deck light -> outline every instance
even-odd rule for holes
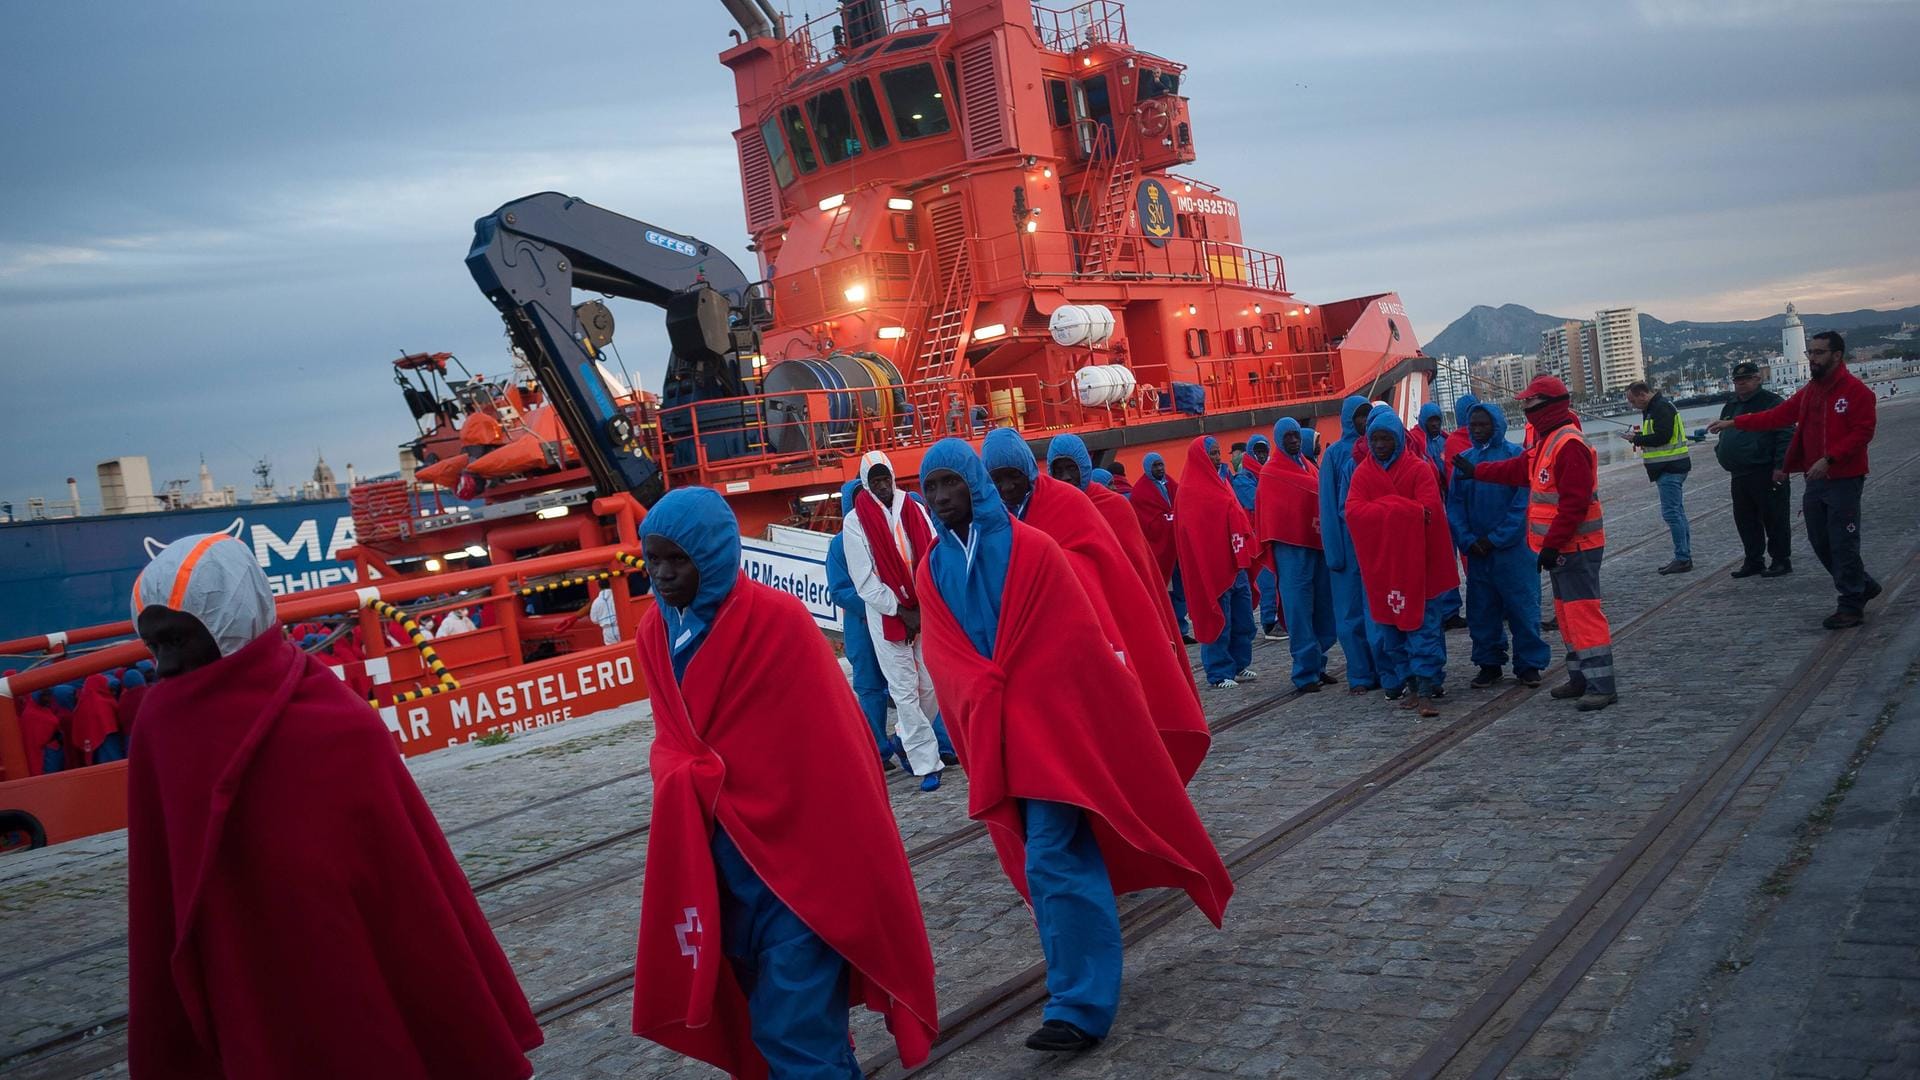
[[[976,328],[972,336],[972,340],[977,342],[995,339],[1004,336],[1007,332],[1004,324],[998,323]]]
[[[429,557],[424,561],[424,569],[430,573],[440,571],[443,566],[442,562],[437,558]]]
[[[818,209],[824,212],[840,208],[845,202],[844,192],[823,198],[818,204]]]
[[[917,121],[923,120],[923,114],[915,113],[916,114],[911,114],[910,119]]]
[[[905,337],[907,329],[902,326],[886,326],[878,328],[876,335],[878,339],[885,340],[897,340]]]
[[[1190,315],[1197,315],[1197,305],[1189,304],[1186,312]]]
[[[456,561],[468,559],[472,556],[467,550],[464,549],[445,553],[441,558],[447,561]]]
[[[1089,56],[1083,58],[1083,67],[1091,67],[1093,62],[1091,57]]]
[[[465,550],[468,556],[476,558],[486,557],[489,553],[487,548],[478,544],[468,546]]]
[[[833,497],[834,493],[826,492],[806,495],[801,497],[799,501],[804,504],[811,504],[825,501]]]
[[[1256,302],[1253,307],[1254,313],[1258,314],[1262,313],[1262,306]]]
[[[1030,219],[1026,223],[1025,229],[1029,233],[1033,233],[1037,232],[1038,224],[1036,220]]]
[[[1300,315],[1301,311],[1297,309],[1289,311],[1289,317],[1296,317]]]
[[[1053,174],[1051,167],[1046,167],[1042,169],[1043,178],[1052,178]]]
[[[856,283],[844,289],[844,295],[847,302],[853,304],[863,303],[867,297],[867,287],[861,283]]]
[[[892,197],[887,200],[887,205],[890,210],[899,211],[912,211],[914,203],[910,198],[896,197]]]
[[[1313,309],[1309,306],[1307,306],[1302,309],[1306,314],[1311,314]]]
[[[568,516],[570,508],[564,505],[544,508],[536,511],[536,518],[542,520],[552,520]]]

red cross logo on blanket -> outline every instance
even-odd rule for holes
[[[1406,598],[1400,590],[1391,590],[1386,598],[1386,602],[1391,611],[1397,615],[1404,611],[1406,604]]]
[[[1838,414],[1844,414],[1848,408],[1848,399],[1844,397],[1840,397],[1835,399],[1833,406],[1833,411]]]
[[[685,921],[675,924],[674,928],[679,949],[682,955],[692,958],[694,968],[698,968],[699,952],[701,946],[702,926],[697,907],[688,907],[683,909]]]
[[[1235,533],[1232,537],[1232,549],[1235,554],[1241,553],[1245,545],[1245,537],[1241,534]]]

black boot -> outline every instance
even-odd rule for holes
[[[1514,679],[1525,687],[1538,687],[1542,681],[1540,671],[1533,669],[1516,669],[1514,673]]]
[[[1737,579],[1766,574],[1766,568],[1758,562],[1746,562],[1738,569],[1729,575],[1733,578]]]
[[[1492,687],[1502,679],[1504,671],[1498,666],[1484,665],[1479,668],[1478,674],[1470,683],[1470,687],[1477,689],[1484,689]]]
[[[1053,1052],[1075,1052],[1089,1049],[1097,1045],[1100,1040],[1070,1023],[1059,1020],[1045,1020],[1038,1029],[1027,1037],[1025,1044],[1029,1049]]]
[[[1586,684],[1584,679],[1570,680],[1550,690],[1550,696],[1555,699],[1566,700],[1579,698],[1586,693]]]
[[[1761,573],[1763,577],[1772,578],[1792,574],[1792,567],[1790,561],[1784,560],[1777,560]]]

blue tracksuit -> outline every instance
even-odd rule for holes
[[[1042,1018],[1063,1020],[1098,1038],[1108,1034],[1117,1008],[1123,965],[1116,899],[1104,860],[1083,812],[1077,806],[1025,799],[1021,803],[1026,839],[1026,872],[1032,909],[1047,967],[1048,1000]],[[960,439],[946,439],[931,448],[921,462],[922,475],[949,468],[967,481],[974,515],[967,539],[938,524],[939,541],[928,557],[928,570],[934,584],[975,649],[984,657],[993,657],[1012,534],[1007,511],[980,458]]]
[[[1279,599],[1275,576],[1271,569],[1262,568],[1254,583],[1259,593],[1259,621],[1262,628],[1272,627],[1280,621]],[[1258,475],[1245,467],[1243,458],[1242,468],[1232,477],[1230,482],[1237,499],[1250,516],[1254,513],[1258,480]],[[1255,445],[1272,446],[1265,437],[1256,435],[1248,443],[1247,456],[1252,457]]]
[[[752,1041],[767,1061],[772,1075],[820,1080],[858,1080],[863,1074],[848,1042],[849,965],[766,885],[724,830],[716,827],[710,846],[720,896],[721,946],[747,999]],[[740,556],[738,526],[723,500],[712,490],[697,487],[677,489],[657,502],[641,525],[642,537],[660,535],[677,544],[691,557],[700,573],[695,599],[684,609],[660,606],[676,679],[683,679],[687,665],[703,644],[722,602],[737,580]]]
[[[1241,570],[1227,591],[1217,599],[1227,625],[1213,642],[1201,644],[1201,657],[1205,674],[1211,684],[1235,678],[1240,672],[1250,667],[1252,658],[1252,645],[1255,629],[1250,585],[1246,573]]]
[[[1392,625],[1379,623],[1368,617],[1367,622],[1382,687],[1389,691],[1399,691],[1412,680],[1423,694],[1443,686],[1446,662],[1445,637],[1442,625],[1446,616],[1444,594],[1425,601],[1422,625],[1413,631],[1404,631]],[[1384,429],[1393,433],[1399,441],[1399,454],[1406,451],[1406,433],[1398,415],[1384,404],[1375,406],[1368,422],[1368,430]]]
[[[1276,542],[1268,545],[1276,570],[1276,589],[1289,630],[1289,644],[1292,660],[1292,681],[1296,688],[1318,683],[1325,671],[1327,651],[1335,640],[1331,585],[1322,550]],[[1282,419],[1274,425],[1274,444],[1283,447],[1286,433],[1301,431],[1300,425],[1291,417]],[[1295,461],[1305,462],[1304,450]]]
[[[1442,497],[1445,498],[1448,488],[1448,478],[1444,457],[1445,431],[1438,437],[1427,435],[1426,453],[1435,470]],[[1460,589],[1456,586],[1439,597],[1446,618],[1457,616],[1462,612],[1462,597]],[[1422,406],[1419,416],[1419,422],[1424,432],[1430,417],[1439,418],[1444,425],[1444,411],[1439,404],[1430,402]]]
[[[844,650],[852,669],[853,689],[876,740],[877,749],[884,760],[891,752],[886,727],[888,690],[865,619],[865,605],[854,588],[846,564],[842,534],[836,533],[830,542],[826,563],[828,585],[833,601],[843,612]]]
[[[1541,671],[1551,662],[1551,648],[1540,635],[1540,590],[1536,556],[1526,541],[1526,517],[1530,490],[1456,477],[1447,495],[1449,522],[1456,547],[1466,556],[1466,613],[1472,645],[1472,660],[1477,666],[1500,668],[1508,661],[1508,631],[1512,634],[1514,670]],[[1494,425],[1491,438],[1460,452],[1472,462],[1505,460],[1520,455],[1524,450],[1506,439],[1506,418],[1498,406],[1490,403],[1476,403],[1470,411],[1487,413]],[[1465,554],[1475,541],[1484,538],[1495,548],[1488,556]]]
[[[1371,622],[1362,589],[1358,558],[1344,518],[1344,507],[1355,463],[1353,447],[1362,437],[1353,417],[1357,409],[1363,425],[1369,400],[1358,395],[1346,397],[1342,405],[1342,438],[1327,448],[1321,459],[1320,484],[1320,527],[1323,540],[1325,561],[1330,573],[1336,633],[1347,660],[1347,679],[1350,687],[1371,689],[1381,685],[1368,627]]]

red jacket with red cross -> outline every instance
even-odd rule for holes
[[[1842,363],[1827,378],[1810,381],[1790,398],[1772,409],[1735,417],[1734,426],[1741,430],[1768,430],[1798,424],[1782,468],[1787,472],[1802,472],[1822,457],[1831,458],[1828,477],[1838,479],[1865,476],[1868,472],[1868,447],[1876,428],[1876,395]]]

